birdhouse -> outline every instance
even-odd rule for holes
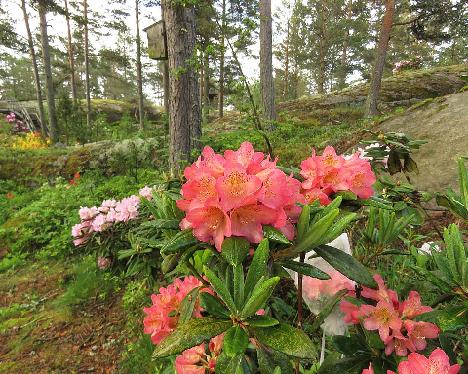
[[[167,60],[167,45],[166,40],[165,25],[163,19],[143,29],[147,33],[148,43],[148,52],[149,58],[156,60]]]

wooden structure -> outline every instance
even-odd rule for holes
[[[166,38],[165,25],[163,20],[161,20],[143,29],[143,31],[147,33],[148,43],[148,52],[149,58],[156,60],[167,60],[168,56]]]

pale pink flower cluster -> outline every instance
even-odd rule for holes
[[[81,222],[73,226],[72,231],[75,247],[87,243],[92,233],[97,232],[97,233],[105,231],[115,224],[120,223],[125,223],[131,220],[138,218],[138,210],[141,197],[148,199],[152,199],[151,188],[145,187],[140,190],[140,196],[134,195],[123,199],[119,201],[113,200],[104,200],[99,207],[82,207],[79,211]]]
[[[10,114],[6,115],[6,120],[7,122],[15,125],[13,129],[13,132],[18,133],[24,132],[28,132],[29,130],[22,121],[16,118],[16,114],[12,112]]]
[[[237,151],[227,150],[224,155],[217,154],[209,147],[205,147],[200,158],[192,165],[183,171],[187,181],[182,187],[182,192],[183,199],[177,201],[177,206],[187,214],[181,223],[181,229],[192,228],[195,237],[204,242],[212,243],[220,251],[224,238],[232,236],[245,237],[250,243],[259,243],[263,238],[263,230],[262,225],[271,225],[282,231],[291,240],[294,236],[294,225],[300,212],[300,208],[296,203],[303,200],[300,191],[300,182],[292,177],[287,175],[276,166],[276,160],[272,161],[261,152],[255,152],[251,143],[245,141]]]
[[[427,357],[417,353],[412,353],[408,356],[408,360],[400,362],[398,366],[398,374],[458,374],[461,368],[459,364],[450,365],[449,357],[447,355],[441,348],[437,348]],[[371,363],[369,368],[362,371],[362,374],[375,374]],[[387,374],[397,374],[390,370],[387,370]]]
[[[394,352],[398,356],[406,356],[408,351],[413,352],[422,350],[426,348],[426,338],[437,338],[440,331],[438,327],[432,323],[420,321],[412,321],[414,317],[432,310],[429,306],[425,306],[421,304],[420,295],[415,291],[410,291],[408,298],[404,302],[399,302],[397,293],[393,290],[387,288],[379,274],[374,276],[374,278],[378,285],[378,291],[365,287],[361,293],[362,297],[373,300],[377,305],[371,305],[365,304],[358,306],[346,300],[340,303],[340,310],[345,313],[345,322],[353,324],[363,323],[362,324],[366,330],[377,330],[381,339],[386,346],[385,352],[388,356]]]
[[[151,294],[152,306],[143,308],[146,315],[143,322],[144,326],[144,333],[151,334],[151,339],[154,344],[158,344],[168,335],[174,330],[177,325],[179,319],[180,305],[187,294],[195,288],[203,285],[198,279],[193,276],[188,276],[183,279],[177,279],[171,284],[166,287],[161,287],[158,294]],[[194,308],[193,317],[201,317],[201,313],[202,309],[197,301]],[[200,292],[213,292],[207,288],[202,288]]]
[[[351,191],[360,198],[367,199],[373,195],[373,191],[372,187],[376,180],[375,175],[368,160],[362,158],[359,152],[357,152],[347,159],[343,156],[337,155],[333,147],[327,146],[321,156],[317,156],[314,149],[312,156],[301,162],[301,175],[306,179],[302,183],[302,192],[308,204],[319,198],[320,204],[327,204],[331,201],[329,196],[334,193],[342,191]]]
[[[177,374],[198,374],[215,373],[216,361],[221,352],[223,344],[224,334],[221,334],[211,339],[207,348],[206,342],[185,351],[180,355],[176,357],[175,366]]]

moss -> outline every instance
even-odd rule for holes
[[[0,334],[2,334],[14,327],[20,327],[24,325],[30,321],[32,317],[17,317],[15,318],[11,318],[4,321],[0,323]]]
[[[414,104],[409,108],[408,107],[408,111],[414,110],[418,108],[420,108],[429,104],[430,102],[431,104],[434,100],[433,98],[429,98],[418,102]]]
[[[0,373],[11,373],[14,369],[18,368],[18,364],[14,362],[8,361],[0,361]]]

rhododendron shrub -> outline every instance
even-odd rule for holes
[[[339,155],[329,146],[320,154],[314,151],[297,169],[285,170],[278,166],[278,160],[256,151],[250,143],[245,142],[236,150],[226,150],[222,156],[209,147],[204,148],[200,157],[185,170],[179,198],[172,194],[181,215],[166,216],[153,209],[143,225],[150,240],[140,242],[157,248],[162,258],[161,271],[169,278],[176,274],[180,277],[151,296],[152,305],[144,309],[144,332],[150,335],[155,348],[153,358],[175,357],[176,373],[236,373],[257,372],[271,374],[277,365],[285,372],[292,372],[295,364],[318,361],[317,349],[308,332],[330,328],[332,319],[338,320],[331,329],[336,334],[345,332],[349,325],[350,336],[336,335],[333,339],[338,351],[348,356],[342,359],[330,354],[323,364],[325,372],[348,370],[371,372],[398,369],[397,360],[404,360],[404,356],[422,351],[438,337],[440,330],[434,323],[419,318],[432,310],[421,302],[420,294],[412,290],[405,300],[400,300],[396,292],[387,287],[380,276],[373,277],[367,268],[353,257],[349,241],[345,250],[339,249],[338,239],[358,216],[356,212],[362,205],[383,204],[373,197],[376,178],[365,149],[348,156]],[[306,332],[280,319],[275,307],[271,308],[272,298],[281,278],[294,278],[299,290],[297,321],[303,323],[302,297],[316,316]],[[116,208],[109,202],[108,212],[103,213],[97,208],[82,211],[84,222],[91,221],[91,229],[100,228],[95,235],[102,235],[110,230],[98,215],[106,216]],[[139,208],[127,210],[130,217],[138,212],[137,217],[118,224],[127,224],[141,219]],[[138,203],[143,204],[152,195],[144,188]],[[375,152],[375,147],[369,147],[368,152]]]

